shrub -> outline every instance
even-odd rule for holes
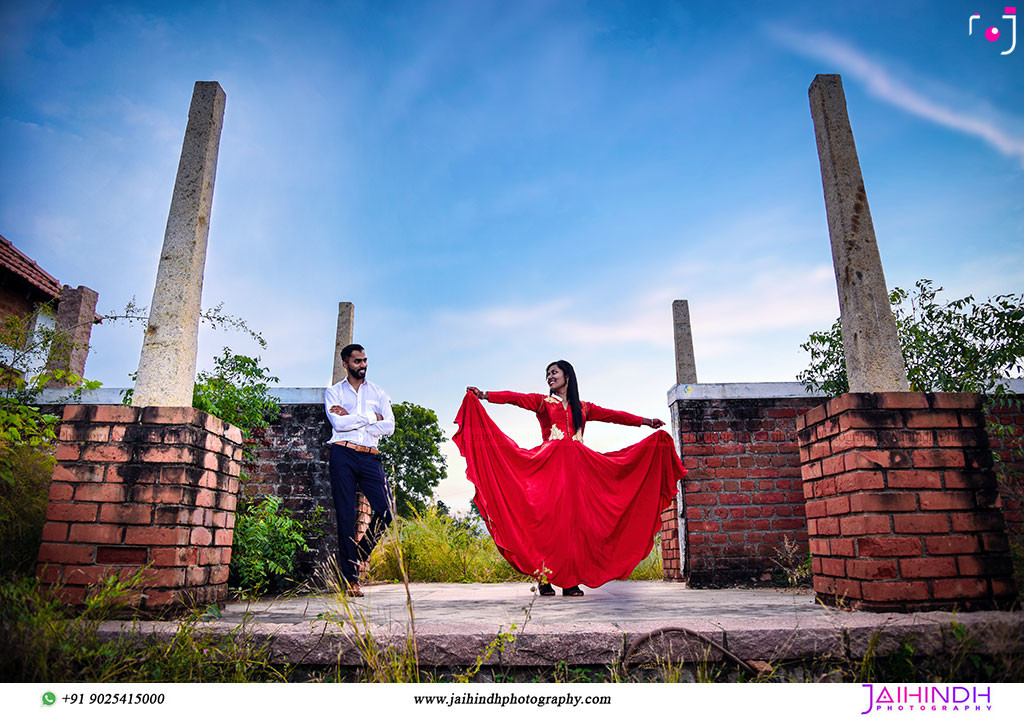
[[[409,518],[396,518],[384,539],[370,557],[370,575],[375,580],[398,581],[402,579],[394,543],[400,541],[408,580],[416,582],[502,582],[528,579],[513,568],[501,557],[489,535],[476,530],[470,522],[451,517],[438,511],[436,506],[431,505],[424,511]]]
[[[234,543],[230,568],[231,583],[245,594],[258,595],[270,591],[279,591],[285,588],[289,578],[294,571],[296,559],[309,549],[307,538],[318,532],[323,510],[318,507],[308,521],[297,520],[287,509],[283,508],[280,499],[272,496],[264,496],[259,500],[244,504],[237,513],[234,535]]]
[[[921,279],[916,284],[916,293],[912,295],[900,288],[894,288],[889,297],[896,323],[898,337],[912,390],[992,393],[1001,394],[1000,385],[1007,377],[1024,377],[1024,295],[999,295],[981,304],[970,296],[941,303],[937,298],[942,289],[933,288],[931,280]],[[810,366],[796,377],[810,390],[818,389],[833,397],[849,391],[844,355],[841,321],[837,319],[828,331],[812,333],[802,348],[810,353]]]
[[[278,378],[270,375],[268,369],[260,364],[260,359],[233,353],[228,347],[224,347],[221,355],[214,359],[215,367],[213,372],[201,372],[197,375],[193,395],[193,406],[240,428],[247,437],[255,429],[266,428],[280,413],[279,401],[269,395],[269,384],[278,382]]]
[[[32,573],[39,550],[49,496],[49,487],[53,473],[54,459],[48,447],[37,447],[26,445],[16,445],[5,448],[5,465],[11,470],[12,482],[0,481],[0,576]]]
[[[67,387],[69,395],[78,395],[85,389],[97,388],[100,384],[63,370],[46,368],[48,358],[59,358],[76,346],[65,332],[49,327],[38,319],[43,315],[52,315],[52,307],[39,306],[26,316],[6,316],[0,323],[0,576],[29,572],[33,569],[38,552],[54,464],[52,448],[60,418],[31,405],[48,385],[58,383]]]

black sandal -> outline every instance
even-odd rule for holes
[[[553,586],[549,583],[545,582],[541,582],[538,586],[538,591],[541,596],[555,596],[555,590]]]
[[[578,585],[570,588],[563,588],[562,593],[564,597],[580,597],[584,596],[584,593]]]

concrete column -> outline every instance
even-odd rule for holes
[[[815,130],[840,307],[847,373],[851,392],[888,392],[909,391],[906,369],[900,348],[858,158],[840,75],[817,75],[809,88],[810,107]]]
[[[191,406],[195,373],[198,327],[205,262],[217,161],[226,97],[218,82],[196,82],[193,95],[160,258],[148,325],[141,353],[133,400],[133,406]]]
[[[354,328],[354,304],[350,302],[339,302],[335,352],[333,370],[332,385],[341,381],[347,377],[347,373],[342,362],[341,353],[342,349],[353,342]]]
[[[696,384],[697,380],[690,320],[687,300],[675,300],[672,304],[676,369],[676,384]]]
[[[99,293],[83,285],[73,289],[68,285],[64,285],[60,295],[55,320],[55,328],[57,335],[51,347],[47,365],[47,371],[63,370],[81,376],[84,372]],[[54,379],[49,385],[56,388],[66,387],[69,383]]]

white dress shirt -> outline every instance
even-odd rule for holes
[[[390,399],[384,391],[366,379],[357,392],[346,379],[326,389],[324,396],[325,410],[332,427],[331,443],[345,441],[376,449],[379,437],[394,434],[395,421]],[[330,413],[331,406],[340,406],[346,410],[349,415],[341,416]],[[381,415],[383,419],[377,420],[377,414]]]

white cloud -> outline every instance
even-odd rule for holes
[[[799,32],[776,26],[768,26],[768,35],[780,44],[802,56],[834,63],[845,73],[864,83],[870,93],[881,99],[912,114],[939,125],[980,139],[1005,156],[1015,157],[1024,168],[1024,138],[1019,129],[1010,129],[1007,125],[1013,124],[1019,127],[1021,121],[1017,118],[988,117],[947,106],[941,102],[925,95],[906,82],[894,76],[892,71],[851,45],[833,36],[823,33],[812,34]]]

